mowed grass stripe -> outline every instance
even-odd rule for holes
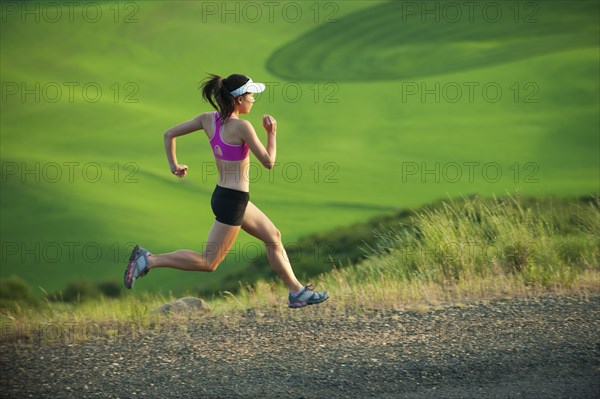
[[[535,23],[516,23],[509,15],[495,24],[482,20],[472,22],[465,17],[454,23],[429,21],[423,22],[419,17],[403,15],[403,5],[399,3],[386,3],[346,16],[334,24],[322,25],[275,51],[267,62],[267,68],[276,75],[289,80],[332,80],[399,79],[443,73],[504,63],[561,50],[598,45],[598,29],[597,18],[599,7],[597,2],[578,2],[574,4],[561,2],[538,3],[539,10]]]

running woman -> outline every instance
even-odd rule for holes
[[[224,79],[217,75],[211,75],[202,83],[202,95],[218,112],[207,112],[167,130],[164,134],[165,149],[171,172],[180,179],[186,176],[189,167],[178,163],[176,155],[176,137],[200,130],[205,131],[213,151],[218,172],[218,182],[212,195],[211,206],[216,219],[209,233],[204,252],[200,253],[185,249],[163,254],[153,254],[138,245],[133,250],[125,272],[124,281],[126,288],[131,289],[137,279],[145,275],[153,268],[165,267],[188,271],[197,271],[214,272],[228,252],[241,229],[264,242],[269,262],[289,289],[289,307],[294,308],[320,303],[328,299],[328,292],[316,292],[311,284],[303,286],[295,276],[283,245],[280,232],[271,221],[249,198],[249,150],[268,170],[274,166],[276,155],[276,138],[277,122],[271,115],[263,115],[263,124],[267,134],[267,147],[261,143],[251,123],[238,118],[240,114],[249,114],[255,101],[254,94],[264,91],[265,84],[255,83],[246,75],[234,74]]]

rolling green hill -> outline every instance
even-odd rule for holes
[[[597,2],[526,2],[534,8],[520,8],[517,19],[507,4],[498,23],[473,13],[474,18],[451,22],[442,10],[439,21],[393,4],[368,1],[314,2],[284,2],[270,11],[261,3],[254,9],[241,2],[142,2],[102,3],[101,17],[86,3],[60,13],[37,2],[28,15],[20,2],[2,8],[0,63],[2,87],[0,129],[2,170],[1,193],[1,277],[17,273],[32,285],[55,291],[80,276],[94,279],[119,278],[134,241],[158,253],[179,248],[201,249],[213,218],[208,202],[215,183],[211,153],[202,132],[178,139],[178,159],[191,167],[187,178],[180,182],[169,173],[162,145],[163,130],[210,108],[202,102],[196,85],[208,73],[244,73],[268,85],[248,117],[261,135],[261,114],[272,113],[279,121],[278,163],[272,173],[253,167],[252,199],[281,229],[285,242],[295,243],[300,237],[449,196],[517,192],[529,195],[578,195],[598,191],[598,106],[599,68]],[[242,233],[233,252],[217,272],[209,275],[160,270],[136,290],[218,289],[220,282],[251,264],[260,248],[255,240]]]

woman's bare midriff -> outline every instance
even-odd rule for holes
[[[249,192],[249,172],[250,158],[248,157],[241,161],[230,161],[215,159],[218,172],[218,179],[217,184],[222,187],[245,192]]]

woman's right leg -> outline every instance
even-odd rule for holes
[[[303,287],[297,279],[295,275],[284,247],[281,241],[281,235],[279,231],[267,216],[257,207],[251,202],[249,202],[245,211],[242,229],[249,234],[263,241],[266,247],[268,260],[272,267],[281,278],[290,291],[296,292],[301,290]]]
[[[286,252],[282,244],[280,232],[265,214],[251,202],[249,202],[245,212],[242,227],[243,230],[264,242],[266,246],[268,259],[272,267],[279,275],[290,291],[289,298],[289,307],[296,308],[320,303],[328,299],[329,295],[328,291],[320,292],[316,292],[311,284],[306,285],[305,287],[301,285],[294,274]]]
[[[190,250],[177,250],[173,252],[162,254],[153,254],[148,257],[148,265],[150,269],[157,267],[166,267],[189,271],[198,271],[211,272],[215,270],[221,262],[233,244],[240,230],[241,226],[232,226],[215,221],[210,231],[204,252],[200,253]]]

